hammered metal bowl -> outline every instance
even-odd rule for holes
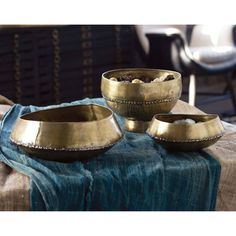
[[[204,115],[177,114],[156,114],[153,118],[147,130],[147,134],[153,138],[156,142],[160,144],[167,149],[171,150],[182,151],[196,151],[214,144],[223,136],[224,128],[218,116],[214,114]],[[192,124],[174,124],[173,122],[177,120],[181,120],[184,119],[191,119],[196,121],[198,123]]]
[[[11,136],[12,142],[18,145],[26,152],[42,159],[54,161],[70,162],[77,160],[86,160],[96,156],[106,151],[110,148],[122,138],[122,133],[112,111],[105,107],[94,104],[87,105],[77,105],[73,106],[49,109],[29,113],[20,117],[17,121],[15,126],[12,131]]]
[[[131,69],[121,69],[109,71],[102,74],[101,89],[102,94],[105,99],[108,106],[115,112],[121,116],[125,117],[125,126],[126,130],[134,132],[145,132],[153,116],[158,113],[169,113],[180,97],[182,90],[182,85],[181,76],[178,72],[166,70],[134,68],[133,68]],[[173,75],[174,79],[168,81],[157,83],[127,83],[110,80],[110,78],[114,77],[118,78],[122,76],[131,76],[138,79],[144,77],[148,77],[154,79],[163,75]]]

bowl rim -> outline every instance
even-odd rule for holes
[[[113,117],[114,117],[114,113],[109,107],[94,103],[90,103],[88,104],[82,104],[72,105],[60,107],[47,108],[39,110],[32,112],[27,113],[20,116],[19,119],[20,119],[27,122],[27,121],[32,122],[41,122],[47,124],[47,123],[51,124],[55,123],[56,124],[63,124],[67,123],[72,124],[78,124],[87,123],[85,124],[96,122],[108,120]],[[91,106],[96,106],[104,109],[110,112],[110,115],[98,120],[84,121],[45,121],[33,119],[25,119],[25,117],[30,116],[33,114],[34,114],[40,113],[46,111],[51,111],[61,109],[65,109],[67,108]]]
[[[153,117],[153,119],[164,124],[167,124],[172,126],[181,127],[179,126],[186,127],[200,125],[207,124],[220,117],[218,116],[220,115],[214,114],[188,114],[180,113],[178,114],[155,114]],[[156,116],[183,116],[181,115],[189,117],[199,116],[197,117],[202,116],[207,116],[212,117],[212,118],[206,121],[204,121],[200,123],[196,122],[198,123],[190,124],[178,124],[171,122],[164,121],[156,118],[158,117]]]
[[[117,69],[109,70],[105,72],[102,73],[102,79],[112,82],[116,83],[120,83],[120,81],[112,81],[108,78],[106,76],[107,74],[115,72],[119,72],[138,71],[154,71],[152,72],[158,71],[163,72],[172,73],[178,76],[176,78],[175,76],[173,80],[179,79],[181,79],[181,74],[179,72],[172,70],[161,69],[149,68],[120,68],[122,69]],[[129,85],[136,86],[150,86],[150,84],[154,85],[151,83],[126,83],[125,85],[131,86]],[[168,80],[170,81],[165,81],[165,83],[170,83],[172,80]],[[157,83],[158,85],[163,84],[161,83]]]

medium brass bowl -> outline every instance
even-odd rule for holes
[[[121,116],[125,117],[125,126],[126,130],[134,132],[145,132],[153,116],[158,113],[169,113],[174,106],[181,95],[182,89],[182,85],[181,76],[178,72],[165,70],[134,68],[132,69],[121,69],[109,71],[102,74],[101,89],[102,94],[106,101],[108,106],[115,112]],[[174,79],[168,81],[157,83],[129,83],[113,81],[109,79],[113,77],[119,78],[121,76],[131,76],[135,78],[149,77],[154,79],[155,78],[164,75],[173,75]]]
[[[122,138],[122,133],[112,111],[105,107],[94,104],[87,105],[78,105],[66,107],[47,109],[26,114],[20,117],[17,121],[15,126],[12,131],[11,136],[12,142],[18,145],[28,153],[43,159],[55,161],[69,162],[77,160],[85,160],[91,158],[104,152],[110,148]]]
[[[167,149],[171,150],[184,151],[195,151],[209,146],[217,142],[219,138],[223,135],[224,128],[218,116],[214,114],[204,115],[175,114],[156,114],[153,118],[147,130],[147,134],[156,140],[155,141],[163,146]],[[187,119],[187,118],[192,119],[200,123],[192,124],[174,124],[173,122],[176,120]]]

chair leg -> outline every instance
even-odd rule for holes
[[[230,91],[232,101],[234,108],[235,113],[236,111],[236,93],[235,89],[233,85],[233,78],[231,76],[227,76],[227,86],[229,91]]]
[[[193,106],[195,105],[196,91],[196,84],[195,75],[193,74],[191,74],[189,78],[190,79],[189,82],[189,99],[188,103]]]

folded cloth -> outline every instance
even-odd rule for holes
[[[31,158],[9,140],[10,133],[18,117],[23,114],[41,109],[46,109],[33,106],[22,106],[18,104],[13,106],[9,112],[4,116],[1,126],[0,149],[0,161],[1,161],[30,177],[30,198],[32,210],[166,210],[214,210],[220,174],[220,163],[203,151],[186,153],[180,152],[171,152],[167,151],[157,144],[149,137],[145,134],[140,134],[125,132],[124,139],[105,153],[89,161],[83,163],[79,161],[67,164],[42,160],[35,158]],[[68,104],[62,104],[61,106],[92,103],[105,104],[103,99],[86,99]],[[117,120],[123,129],[123,119],[117,116]]]
[[[5,97],[1,95],[0,96],[0,104],[9,105],[13,105],[14,103],[12,101]]]

